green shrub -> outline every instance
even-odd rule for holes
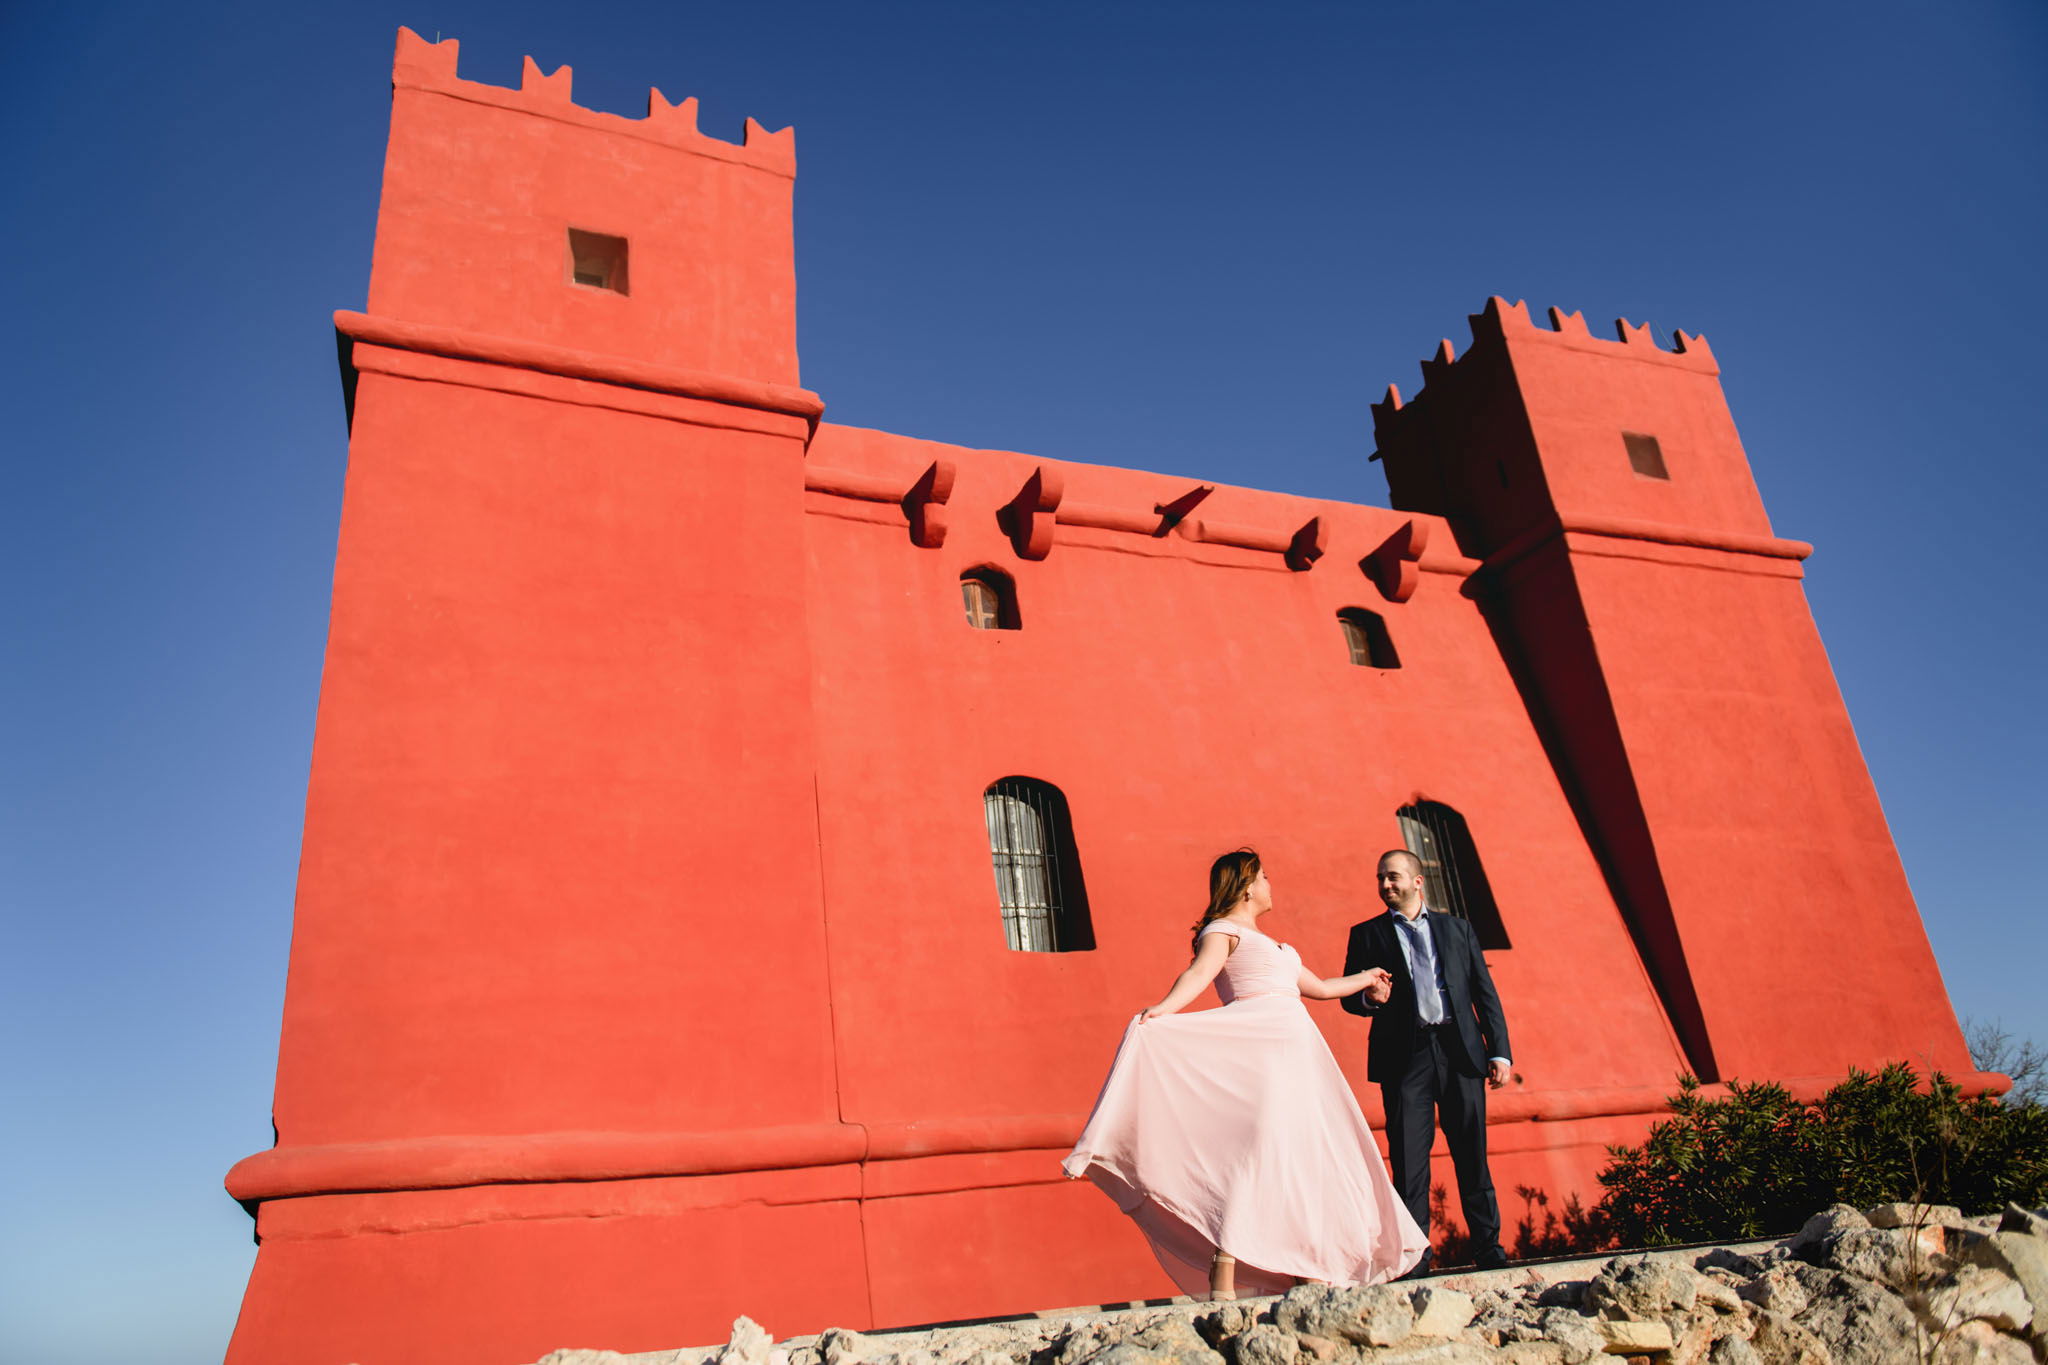
[[[1609,1147],[1610,1162],[1598,1177],[1607,1191],[1597,1209],[1609,1237],[1624,1247],[1770,1236],[1792,1232],[1812,1213],[1838,1202],[1859,1206],[1916,1200],[1984,1212],[2010,1200],[2033,1206],[2048,1201],[2048,1112],[2036,1106],[2008,1107],[1989,1097],[1965,1098],[1958,1087],[1936,1072],[1923,1093],[1912,1068],[1896,1063],[1874,1074],[1855,1071],[1815,1103],[1799,1103],[1777,1083],[1731,1084],[1726,1099],[1706,1099],[1694,1077],[1682,1077],[1670,1119],[1657,1123],[1641,1148]]]

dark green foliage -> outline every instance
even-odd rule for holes
[[[1508,1249],[1515,1260],[1558,1257],[1609,1249],[1616,1245],[1605,1212],[1599,1207],[1585,1209],[1577,1194],[1569,1195],[1561,1209],[1551,1209],[1549,1194],[1538,1187],[1518,1186],[1516,1191],[1525,1210],[1516,1221]]]
[[[1670,1119],[1656,1124],[1642,1148],[1613,1148],[1600,1180],[1608,1190],[1598,1209],[1612,1238],[1624,1247],[1780,1235],[1796,1230],[1808,1215],[1837,1202],[1861,1207],[1908,1200],[1957,1205],[1969,1213],[1998,1208],[2008,1200],[2034,1206],[2048,1201],[2048,1112],[2033,1106],[2009,1107],[1987,1097],[1967,1098],[1939,1072],[1922,1092],[1912,1068],[1898,1063],[1874,1074],[1855,1071],[1814,1104],[1800,1103],[1776,1083],[1731,1084],[1727,1099],[1706,1099],[1694,1077],[1682,1077]]]

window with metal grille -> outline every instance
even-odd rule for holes
[[[1395,669],[1401,666],[1399,657],[1383,618],[1378,613],[1362,608],[1346,608],[1338,612],[1339,622],[1349,651],[1351,664],[1382,669]]]
[[[1631,467],[1638,475],[1667,481],[1670,476],[1656,436],[1623,431],[1623,437]]]
[[[1420,860],[1425,881],[1425,902],[1430,908],[1459,916],[1471,923],[1484,950],[1509,949],[1511,945],[1465,819],[1458,811],[1437,802],[1419,801],[1396,811],[1405,846]]]
[[[568,232],[569,273],[572,283],[627,294],[627,243],[625,238],[570,228]]]
[[[1053,952],[1090,950],[1094,945],[1083,880],[1066,801],[1057,787],[1029,777],[1005,777],[987,788],[984,795],[986,825],[1006,943],[1012,950]]]
[[[961,577],[961,588],[966,620],[975,629],[1014,630],[1020,627],[1014,583],[1006,573],[989,566],[968,571]]]

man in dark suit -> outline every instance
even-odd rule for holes
[[[1392,850],[1379,858],[1376,887],[1388,913],[1352,927],[1344,973],[1384,967],[1391,980],[1343,1000],[1344,1009],[1373,1019],[1368,1048],[1367,1078],[1382,1087],[1393,1183],[1425,1234],[1429,1230],[1430,1155],[1440,1115],[1457,1178],[1463,1212],[1480,1269],[1508,1264],[1499,1240],[1501,1217],[1486,1157],[1486,1089],[1504,1086],[1511,1068],[1507,1031],[1500,1002],[1473,930],[1466,920],[1425,907],[1422,862],[1408,850]],[[1430,1268],[1427,1252],[1413,1274]]]

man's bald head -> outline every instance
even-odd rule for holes
[[[1387,851],[1379,857],[1378,866],[1384,868],[1390,864],[1401,869],[1406,875],[1419,876],[1423,874],[1423,866],[1419,857],[1406,848]]]

